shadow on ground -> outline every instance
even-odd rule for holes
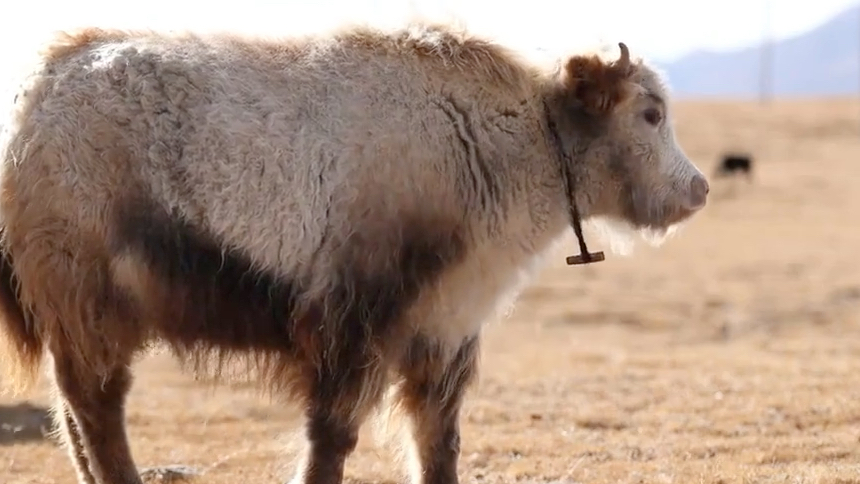
[[[12,445],[20,443],[46,440],[52,428],[52,423],[49,409],[25,402],[14,405],[0,405],[0,446]]]

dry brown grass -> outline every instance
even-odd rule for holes
[[[860,483],[860,225],[860,104],[855,100],[780,102],[766,109],[753,104],[685,103],[678,106],[678,129],[682,144],[701,167],[710,173],[722,148],[752,149],[758,169],[754,183],[712,180],[712,199],[705,213],[659,250],[642,247],[630,258],[613,257],[592,267],[565,267],[562,253],[520,300],[512,316],[487,328],[482,381],[470,397],[464,417],[463,482],[490,483]],[[211,388],[181,373],[170,359],[157,355],[141,361],[129,408],[130,433],[139,465],[187,464],[205,472],[196,483],[280,482],[290,474],[290,435],[298,424],[293,406],[260,398],[241,386]],[[74,483],[67,455],[37,433],[44,420],[38,411],[0,396],[0,483]],[[347,470],[352,482],[392,482],[398,478],[396,464],[386,450],[375,446],[369,428]],[[47,404],[45,391],[30,395],[33,404]],[[24,429],[12,437],[9,425]]]

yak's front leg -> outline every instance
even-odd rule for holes
[[[459,414],[465,391],[477,374],[479,339],[476,335],[462,344],[453,356],[441,347],[426,339],[420,337],[415,339],[401,365],[400,372],[404,380],[398,396],[401,404],[409,415],[412,424],[411,461],[410,476],[413,484],[458,484],[457,465],[460,449]]]
[[[344,466],[346,459],[353,451],[357,445],[359,429],[373,407],[381,398],[384,380],[382,371],[378,364],[367,361],[345,361],[334,370],[322,370],[314,377],[306,411],[306,436],[309,444],[291,484],[341,484],[343,480]]]

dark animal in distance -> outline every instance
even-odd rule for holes
[[[339,484],[361,426],[372,410],[387,402],[410,418],[410,475],[414,484],[456,484],[459,449],[459,413],[465,392],[477,374],[481,326],[516,295],[553,243],[570,230],[569,209],[575,203],[584,221],[609,220],[631,234],[668,231],[697,213],[706,203],[709,183],[676,143],[668,96],[659,76],[641,60],[633,61],[624,43],[617,61],[580,53],[563,59],[557,69],[542,70],[493,42],[440,26],[416,25],[387,33],[368,28],[345,28],[331,35],[275,40],[224,34],[168,34],[90,29],[57,37],[42,53],[42,63],[26,78],[0,137],[0,330],[0,357],[16,389],[26,389],[47,354],[57,391],[56,416],[80,484],[141,484],[125,429],[124,401],[132,385],[132,358],[158,340],[196,370],[220,373],[227,362],[245,362],[267,387],[304,403],[309,446],[294,477],[297,484]]]
[[[738,174],[743,174],[747,179],[751,179],[752,173],[752,167],[753,161],[751,155],[741,154],[728,154],[723,156],[723,157],[715,172],[715,176],[722,177],[726,177]]]

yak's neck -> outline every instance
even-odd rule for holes
[[[519,173],[515,178],[525,181],[509,191],[510,197],[504,219],[505,229],[497,233],[496,244],[519,252],[521,256],[528,258],[539,257],[548,251],[561,238],[571,233],[571,226],[569,216],[569,203],[553,145],[548,144],[546,150],[538,158],[528,160],[524,172]]]
[[[502,190],[504,201],[484,219],[487,232],[478,237],[489,236],[490,246],[496,246],[512,256],[515,251],[521,257],[538,257],[550,250],[558,240],[573,233],[572,202],[576,199],[586,200],[585,192],[580,192],[584,187],[572,185],[578,177],[575,164],[586,154],[577,155],[572,148],[585,141],[569,139],[573,133],[560,117],[561,113],[552,111],[559,103],[550,96],[541,96],[535,106],[537,119],[542,129],[542,143],[523,153],[523,159],[500,168],[511,172],[505,179],[510,183]],[[578,211],[579,218],[588,215],[583,211],[588,207],[583,206]]]
[[[564,103],[558,101],[557,97],[546,97],[542,102],[544,135],[548,146],[548,158],[551,166],[547,167],[548,176],[557,181],[546,185],[551,188],[557,202],[553,207],[553,221],[550,238],[554,241],[569,230],[575,234],[581,258],[587,263],[592,260],[586,244],[582,226],[584,217],[588,216],[587,187],[583,185],[583,178],[578,171],[588,155],[587,150],[579,150],[575,147],[588,147],[589,140],[583,138],[588,135],[571,128],[560,108]]]

